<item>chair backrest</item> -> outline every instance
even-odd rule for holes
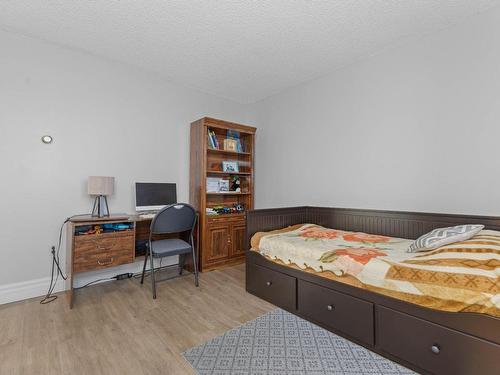
[[[188,231],[192,231],[195,225],[196,217],[196,212],[194,208],[188,204],[182,203],[177,203],[165,207],[161,210],[158,213],[152,220],[150,231],[152,234],[171,233],[175,233]]]

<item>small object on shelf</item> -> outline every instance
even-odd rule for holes
[[[241,187],[240,182],[241,184],[239,176],[232,176],[231,185],[231,186],[230,190],[233,191],[237,192],[241,192]]]
[[[222,214],[224,209],[224,206],[215,206],[211,208],[218,214]]]
[[[239,213],[241,213],[245,211],[245,205],[243,203],[239,203],[234,205],[235,210]]]
[[[237,161],[223,161],[222,163],[222,167],[224,172],[239,172],[239,166]]]
[[[224,139],[223,146],[224,150],[227,151],[232,151],[237,152],[237,142],[236,140],[227,138],[228,139]]]
[[[234,130],[227,130],[227,139],[231,139],[235,141],[235,148],[230,151],[243,152],[240,136],[238,131]]]
[[[207,207],[206,210],[206,214],[209,215],[218,215],[218,213],[212,208]]]
[[[206,184],[207,185],[206,188],[207,192],[218,192],[220,191],[220,187],[219,182],[220,184],[220,178],[211,177],[207,177]]]
[[[228,188],[230,187],[229,180],[224,179],[220,179],[219,182],[219,191],[222,192],[227,192],[231,189]]]

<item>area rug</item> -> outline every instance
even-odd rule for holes
[[[415,373],[356,344],[281,309],[276,309],[256,319],[248,322],[183,353],[184,357],[200,375],[334,375],[373,375],[402,374],[407,375]]]

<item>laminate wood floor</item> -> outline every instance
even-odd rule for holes
[[[245,265],[237,266],[200,274],[200,288],[195,288],[192,275],[157,283],[158,299],[153,301],[148,277],[142,287],[137,278],[101,284],[77,291],[74,309],[69,311],[66,297],[62,295],[54,302],[47,305],[39,305],[39,298],[0,306],[0,375],[62,374],[121,375],[128,374],[195,374],[180,353],[207,340],[272,310],[274,306],[247,293],[244,287]]]

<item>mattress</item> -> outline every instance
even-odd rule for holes
[[[331,229],[312,224],[301,224],[275,231],[255,233],[251,241],[251,250],[259,253],[268,259],[279,264],[298,269],[323,277],[419,305],[425,307],[450,312],[474,312],[500,317],[500,231],[483,230],[471,239],[444,246],[428,252],[408,253],[407,249],[413,240]]]

